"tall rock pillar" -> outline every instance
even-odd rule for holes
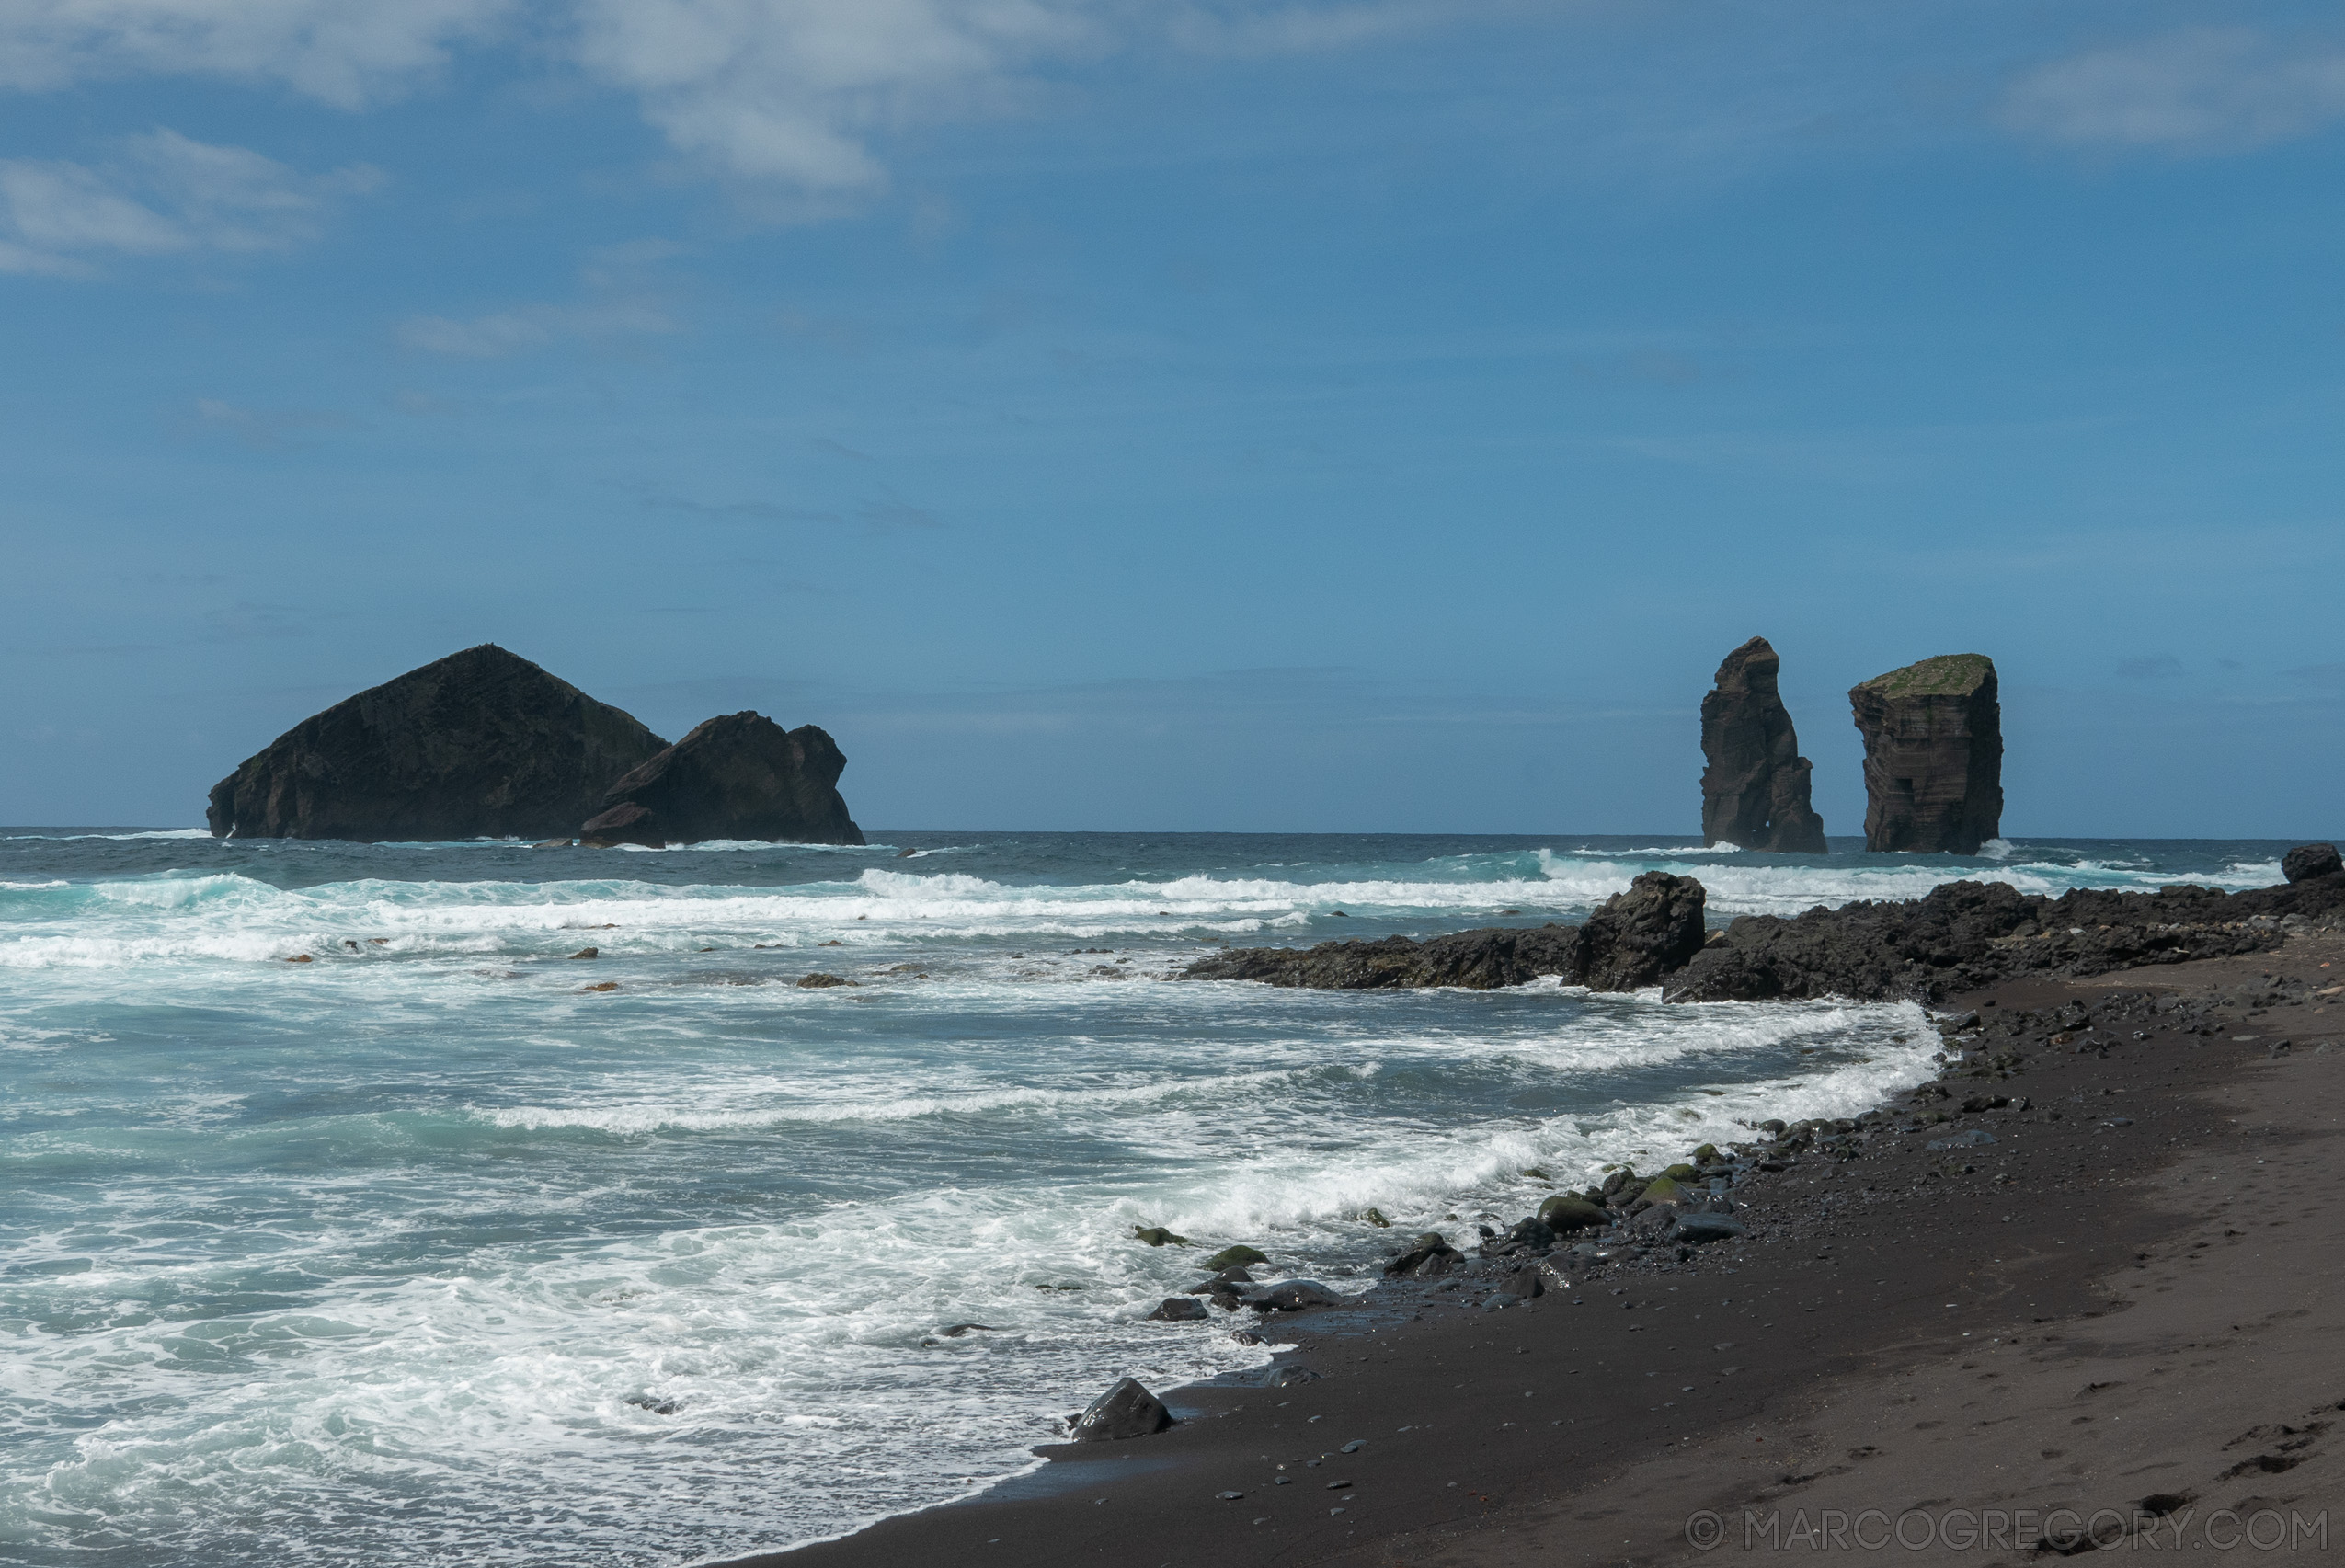
[[[1701,703],[1702,745],[1707,765],[1702,775],[1704,835],[1709,842],[1729,841],[1746,850],[1817,853],[1826,853],[1823,823],[1810,805],[1811,761],[1799,755],[1795,729],[1778,692],[1779,658],[1764,637],[1754,637],[1727,656],[1718,670],[1714,689]]]
[[[1868,681],[1849,692],[1855,722],[1865,745],[1864,776],[1868,794],[1866,848],[1872,851],[1973,854],[2000,833],[2002,751],[1996,674],[1991,659],[1976,653],[1935,657]]]

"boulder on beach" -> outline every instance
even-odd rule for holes
[[[1315,1280],[1298,1279],[1284,1282],[1265,1289],[1253,1299],[1253,1303],[1259,1310],[1298,1311],[1312,1307],[1337,1304],[1342,1299],[1337,1293]]]
[[[1387,1276],[1432,1277],[1453,1272],[1463,1265],[1463,1255],[1436,1233],[1418,1238],[1412,1247],[1387,1264],[1384,1270]]]
[[[1537,1218],[1557,1234],[1566,1234],[1588,1228],[1600,1228],[1609,1222],[1610,1217],[1603,1207],[1579,1197],[1567,1195],[1558,1195],[1545,1199],[1539,1207]]]
[[[2003,800],[1999,773],[2003,752],[1996,675],[1991,659],[1981,654],[1938,656],[1874,678],[1850,690],[1853,716],[1865,746],[1864,775],[1868,796],[1865,831],[1867,851],[1973,854],[1998,834]]]
[[[1728,1214],[1710,1212],[1694,1212],[1677,1215],[1671,1234],[1674,1240],[1697,1245],[1734,1239],[1748,1234],[1747,1227],[1740,1220]]]
[[[1148,1316],[1146,1321],[1160,1322],[1181,1322],[1204,1320],[1209,1316],[1206,1303],[1195,1297],[1184,1295],[1165,1299]]]
[[[660,753],[667,743],[623,710],[600,703],[527,659],[486,643],[444,658],[359,693],[300,723],[244,762],[211,791],[206,820],[214,837],[416,841],[508,836],[538,841],[570,834],[581,818],[597,811],[611,782]]]
[[[1497,1242],[1501,1246],[1544,1252],[1555,1244],[1558,1232],[1540,1217],[1534,1215],[1516,1221]]]
[[[1205,1260],[1201,1266],[1211,1271],[1220,1271],[1242,1268],[1248,1265],[1264,1264],[1269,1261],[1266,1255],[1258,1250],[1245,1244],[1237,1244],[1225,1248]]]
[[[1701,780],[1703,832],[1708,842],[1729,842],[1747,851],[1823,853],[1827,850],[1822,822],[1810,803],[1812,763],[1800,754],[1794,727],[1777,689],[1780,659],[1764,637],[1754,637],[1729,654],[1717,671],[1714,688],[1701,703],[1701,742],[1706,762]]]
[[[2294,885],[2316,878],[2345,874],[2345,859],[2341,859],[2337,846],[2329,843],[2316,843],[2296,846],[2286,853],[2282,863],[2283,876],[2287,884]]]
[[[1692,1201],[1693,1194],[1677,1180],[1668,1175],[1660,1175],[1648,1182],[1636,1201],[1638,1206],[1647,1207],[1664,1205],[1683,1206]]]
[[[1137,1379],[1126,1376],[1095,1401],[1072,1423],[1071,1440],[1081,1442],[1127,1439],[1157,1434],[1175,1424],[1170,1411]]]
[[[650,846],[731,839],[853,845],[866,842],[835,786],[847,761],[829,734],[813,724],[786,731],[767,716],[745,711],[706,720],[673,745],[644,760],[603,790],[595,813],[578,830],[582,842],[601,848],[626,842]]]

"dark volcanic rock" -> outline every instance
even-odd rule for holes
[[[483,645],[442,658],[351,697],[295,726],[212,788],[207,816],[212,833],[221,837],[422,841],[513,836],[535,840],[571,833],[580,819],[599,809],[611,781],[659,753],[666,743],[626,713],[594,700],[541,668],[494,645]]]
[[[1634,989],[1660,981],[1672,1002],[1815,998],[1935,1001],[2025,975],[2078,978],[2144,966],[2266,952],[2282,945],[2286,928],[2345,929],[2345,875],[2320,875],[2289,885],[2234,894],[2175,885],[2148,893],[2076,888],[2056,898],[2023,894],[2002,883],[1953,882],[1909,902],[1857,902],[1792,917],[1744,916],[1705,938],[1702,929],[1703,889],[1698,881],[1649,872],[1577,928],[1468,932],[1419,944],[1404,940],[1323,944],[1310,950],[1251,949],[1213,955],[1184,971],[1188,979],[1253,979],[1287,986],[1368,989],[1418,985],[1507,985],[1550,973],[1599,989]],[[1501,939],[1539,938],[1536,947],[1498,962]],[[1559,1196],[1539,1217],[1561,1231],[1571,1207]],[[1462,970],[1453,960],[1460,951],[1481,954],[1486,961]],[[1421,1237],[1412,1265],[1441,1241]],[[1602,1209],[1577,1221],[1598,1223]]]
[[[1074,1422],[1071,1436],[1073,1441],[1115,1440],[1153,1435],[1175,1424],[1168,1409],[1137,1380],[1128,1377],[1122,1379],[1081,1413]]]
[[[1698,880],[1648,872],[1597,910],[1584,927],[1482,928],[1417,942],[1405,937],[1325,942],[1308,949],[1264,948],[1234,949],[1201,957],[1180,977],[1194,979],[1251,979],[1285,987],[1350,990],[1452,986],[1467,989],[1500,989],[1550,975],[1606,990],[1633,990],[1657,982],[1700,948],[1703,939],[1704,890]]]
[[[1685,965],[1704,946],[1706,891],[1699,881],[1658,871],[1636,876],[1629,890],[1606,901],[1578,931],[1579,943],[1570,978],[1596,990],[1626,991],[1654,984]]]
[[[2319,877],[2335,876],[2345,870],[2345,860],[2340,860],[2339,852],[2334,844],[2304,844],[2290,850],[2282,859],[2283,876],[2288,884],[2293,885]]]
[[[629,801],[589,818],[579,830],[580,841],[589,847],[610,847],[622,843],[633,843],[659,848],[671,841],[669,834],[654,813],[639,805]]]
[[[1991,659],[1980,654],[1935,657],[1861,683],[1849,692],[1855,723],[1863,737],[1868,804],[1865,826],[1867,851],[1973,853],[1999,833],[2001,744],[1996,676]]]
[[[1677,1216],[1672,1230],[1673,1239],[1692,1244],[1702,1244],[1738,1238],[1747,1234],[1747,1227],[1741,1221],[1728,1215],[1713,1213],[1693,1213]]]
[[[1795,918],[1742,916],[1664,984],[1668,1001],[1800,999],[1838,995],[1862,1001],[1911,999],[1930,1001],[2030,973],[2076,978],[2141,966],[2265,952],[2282,945],[2278,921],[2293,914],[2328,924],[2345,915],[2345,877],[2323,877],[2297,885],[2228,895],[2202,887],[2174,886],[2153,894],[2076,888],[2054,899],[2018,892],[2007,885],[1954,881],[1908,902],[1855,902],[1836,910],[1815,909]]]
[[[1794,727],[1778,692],[1779,657],[1763,637],[1754,637],[1728,656],[1717,671],[1715,689],[1703,698],[1701,741],[1707,765],[1702,775],[1703,830],[1708,842],[1731,842],[1745,850],[1823,853],[1826,849],[1822,821],[1810,804],[1811,761],[1800,756]]]
[[[847,761],[828,733],[811,724],[788,732],[765,716],[748,711],[706,720],[672,746],[645,761],[602,792],[600,813],[579,829],[582,841],[590,844],[691,842],[724,838],[860,845],[865,841],[835,786]]]
[[[1285,987],[1356,990],[1443,986],[1490,990],[1521,984],[1537,977],[1572,972],[1579,933],[1573,928],[1550,925],[1534,929],[1486,928],[1453,933],[1419,943],[1405,937],[1326,942],[1307,950],[1276,948],[1234,949],[1205,956],[1185,969],[1182,978],[1196,979],[1251,979]]]
[[[1573,1195],[1557,1195],[1543,1200],[1536,1217],[1554,1232],[1571,1232],[1588,1228],[1600,1228],[1609,1222],[1610,1217],[1603,1207]]]
[[[1264,1291],[1254,1299],[1253,1303],[1259,1310],[1298,1311],[1316,1306],[1338,1304],[1343,1298],[1316,1280],[1299,1279],[1279,1284]]]

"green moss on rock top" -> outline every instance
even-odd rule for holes
[[[1863,681],[1859,689],[1876,692],[1887,696],[1928,695],[1965,695],[1974,691],[1994,675],[1993,662],[1986,655],[1957,654],[1930,658]]]

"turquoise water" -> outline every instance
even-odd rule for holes
[[[1405,1231],[1524,1209],[1542,1190],[1527,1165],[1569,1182],[1610,1159],[1653,1160],[1765,1116],[1847,1114],[1922,1076],[1933,1044],[1916,1008],[1813,1003],[1676,1007],[1543,985],[1502,993],[1323,994],[1168,979],[1208,942],[1282,942],[1574,918],[1650,867],[1701,876],[1716,917],[1916,894],[1955,875],[1989,876],[2029,889],[2277,881],[2278,843],[1997,843],[1986,858],[1749,855],[1650,840],[901,833],[864,850],[740,844],[661,852],[535,851],[521,846],[217,843],[198,833],[10,830],[0,857],[0,1559],[36,1564],[683,1563],[829,1534],[1018,1472],[1058,1417],[1127,1370],[1161,1385],[1263,1359],[1213,1327],[1139,1321],[1195,1272],[1193,1253],[1138,1245],[1134,1224],[1260,1245],[1295,1271],[1365,1289],[1384,1235],[1356,1217],[1373,1204]],[[803,990],[817,970],[857,984]]]

